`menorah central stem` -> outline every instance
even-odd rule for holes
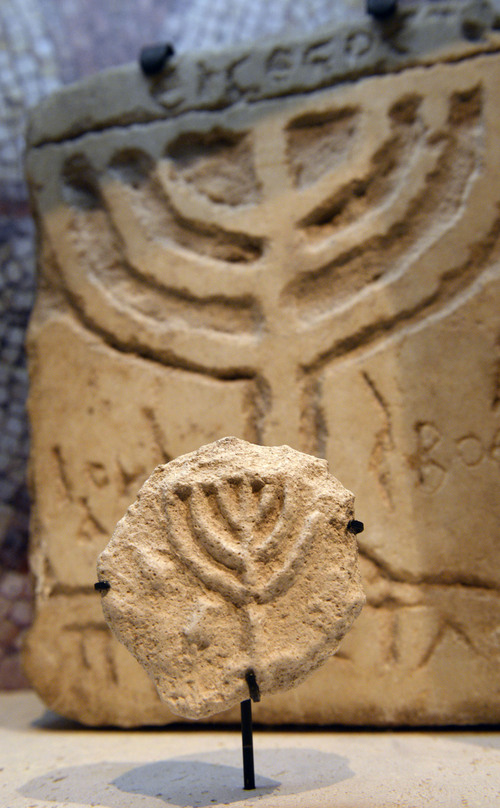
[[[299,451],[304,451],[304,437],[301,423],[303,403],[303,394],[302,385],[297,384],[296,375],[296,368],[279,367],[269,372],[267,377],[270,384],[270,401],[269,408],[264,419],[262,434],[262,442],[266,445],[288,445]]]

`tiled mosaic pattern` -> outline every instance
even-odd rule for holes
[[[24,353],[24,334],[34,297],[34,228],[29,213],[23,174],[24,133],[27,109],[60,85],[57,68],[53,55],[54,49],[47,35],[39,4],[34,0],[0,3],[0,689],[27,686],[20,665],[19,651],[23,634],[31,618],[31,601],[26,559],[29,501],[26,485],[26,464],[29,438],[25,407],[27,376]]]
[[[0,688],[23,686],[18,659],[19,633],[24,627],[28,606],[18,606],[24,616],[20,623],[8,603],[19,598],[26,603],[28,589],[19,582],[27,577],[26,552],[28,532],[28,497],[25,479],[28,448],[28,430],[25,409],[27,378],[23,345],[24,332],[34,296],[35,285],[33,228],[29,213],[23,173],[24,135],[27,109],[60,86],[110,66],[135,60],[142,45],[163,40],[172,42],[178,52],[215,48],[263,37],[309,31],[328,23],[355,19],[364,13],[365,0],[301,0],[272,0],[153,0],[122,0],[118,3],[106,3],[95,0],[1,0],[0,10]],[[10,595],[2,595],[4,581]]]
[[[0,689],[13,689],[27,686],[27,682],[20,663],[20,651],[24,635],[31,622],[32,616],[31,588],[28,576],[24,573],[4,570],[0,575]]]

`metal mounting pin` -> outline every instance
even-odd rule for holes
[[[172,58],[175,52],[173,45],[170,43],[160,43],[143,47],[140,52],[139,58],[139,62],[142,72],[147,76],[152,76],[162,71],[169,59]]]
[[[366,7],[367,13],[378,19],[384,19],[392,15],[397,10],[397,0],[367,0]]]

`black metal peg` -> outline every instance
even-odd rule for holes
[[[240,706],[241,710],[241,731],[242,741],[244,790],[255,790],[255,775],[254,766],[253,743],[252,714],[252,703],[250,698],[241,702]]]
[[[110,589],[110,583],[106,581],[99,581],[94,584],[94,589],[97,591],[106,591]]]
[[[367,13],[378,19],[384,19],[395,13],[397,6],[397,0],[367,0],[366,7]]]
[[[255,672],[251,669],[248,669],[245,675],[245,679],[249,690],[250,699],[255,702],[259,702],[261,698],[260,691],[256,678]]]
[[[364,523],[358,520],[353,519],[348,522],[347,526],[347,530],[355,534],[358,534],[364,531]]]
[[[170,43],[160,43],[143,47],[140,52],[139,62],[142,72],[147,76],[152,76],[162,71],[169,59],[172,58],[175,52],[173,45]]]

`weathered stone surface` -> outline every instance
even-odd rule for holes
[[[329,474],[326,462],[286,447],[260,447],[235,438],[225,438],[157,468],[142,487],[135,503],[128,509],[98,561],[98,578],[111,586],[101,597],[106,623],[153,678],[160,695],[175,713],[188,718],[203,718],[233,706],[257,692],[256,696],[291,689],[333,654],[364,604],[352,524],[354,496]]]
[[[75,90],[74,120],[50,143],[48,129],[27,158],[41,245],[40,292],[30,331],[33,444],[31,475],[37,503],[33,525],[33,563],[38,577],[37,616],[28,641],[27,666],[35,686],[58,711],[89,723],[163,721],[171,716],[142,670],[106,631],[92,590],[95,559],[153,466],[228,434],[261,444],[284,445],[326,458],[344,484],[356,492],[359,517],[368,525],[359,542],[368,604],[338,653],[294,691],[269,696],[254,711],[265,722],[444,723],[500,721],[500,695],[497,685],[500,650],[499,477],[500,451],[499,330],[496,314],[500,297],[500,154],[498,148],[500,64],[496,34],[423,54],[424,66],[328,87],[321,77],[329,62],[313,61],[318,92],[296,94],[281,50],[273,50],[270,97],[213,110],[206,98],[203,112],[164,109],[153,122],[136,104],[127,119],[127,72],[122,74],[124,95],[114,129],[93,115],[88,90]],[[207,87],[226,74],[213,56]],[[278,64],[283,65],[283,98],[275,77]],[[397,44],[405,26],[385,40]],[[144,104],[153,86],[143,82]]]

